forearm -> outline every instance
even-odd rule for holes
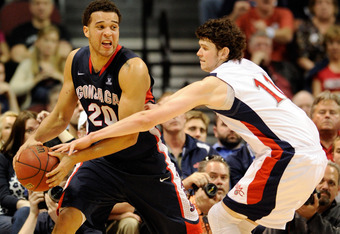
[[[68,124],[69,123],[65,120],[64,120],[62,116],[58,116],[57,114],[51,114],[43,120],[39,127],[34,136],[34,139],[43,143],[52,139],[56,137],[63,132],[66,128]]]
[[[37,223],[38,215],[31,212],[30,211],[29,215],[26,220],[24,224],[20,230],[19,233],[20,234],[34,233],[35,228]]]
[[[21,112],[20,111],[19,105],[18,104],[16,95],[15,95],[11,90],[8,94],[9,107],[11,111],[13,111],[17,113]]]
[[[286,44],[290,42],[293,38],[293,31],[289,28],[284,28],[280,29],[277,29],[275,32],[275,37],[273,38],[275,42],[282,44]]]
[[[71,158],[72,156],[75,163],[82,162],[101,157],[109,155],[118,152],[127,148],[135,144],[136,143],[138,134],[132,134],[134,135],[129,135],[120,137],[107,139],[103,140],[92,146],[83,150],[77,152],[70,156]]]
[[[112,125],[106,127],[102,129],[95,132],[90,133],[89,136],[91,140],[92,143],[96,142],[100,140],[110,138],[128,135],[131,134],[138,132],[143,132],[149,130],[153,127],[156,126],[151,122],[146,119],[148,118],[144,118],[144,114],[148,111],[143,111],[135,114],[119,121]]]

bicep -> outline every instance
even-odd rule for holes
[[[119,102],[119,119],[122,119],[136,112],[143,110],[146,98],[146,94],[150,87],[150,77],[146,65],[139,58],[135,58],[127,61],[125,65],[122,68],[119,74],[119,82],[122,92]]]

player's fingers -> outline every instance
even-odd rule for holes
[[[68,156],[71,156],[73,153],[75,149],[75,145],[71,143],[70,147],[69,148]]]

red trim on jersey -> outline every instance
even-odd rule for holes
[[[271,172],[277,161],[279,161],[282,155],[283,151],[282,149],[274,140],[267,137],[260,131],[254,126],[248,123],[241,121],[264,145],[268,146],[271,150],[271,157],[267,157],[264,161],[261,167],[257,172],[253,180],[248,187],[248,191],[247,204],[255,204],[261,201],[263,196],[263,192]]]
[[[173,180],[173,179],[175,176],[172,171],[173,170],[170,170],[168,166],[170,165],[168,164],[166,158],[167,160],[167,155],[163,150],[162,152],[159,148],[159,145],[158,145],[161,140],[158,136],[154,135],[155,139],[156,137],[157,143],[157,148],[158,152],[159,152],[164,155],[165,161],[165,162],[167,165],[166,169],[171,173],[171,182],[174,184],[176,192],[180,207],[181,211],[181,214],[183,218],[184,216],[183,205],[181,201],[177,186],[176,182],[175,184]],[[157,131],[159,131],[158,128]]]
[[[104,66],[101,70],[99,74],[99,76],[102,75],[102,74],[107,68],[111,63],[115,56],[118,52],[119,51],[120,51],[122,47],[121,45],[117,45],[117,47],[114,53],[110,58],[109,60]],[[92,67],[91,54],[89,57],[89,69],[91,75],[92,73]]]
[[[79,169],[80,167],[83,163],[82,161],[78,167],[77,167],[75,171],[74,170],[68,179],[67,182],[64,187],[64,191],[67,188],[72,178],[76,173]],[[59,210],[61,206],[64,196],[64,193],[63,193],[58,203],[58,206],[56,212],[59,217]]]
[[[200,224],[201,223],[195,224],[189,223],[185,221],[185,222],[187,233],[194,234],[202,234],[203,232],[203,230]]]
[[[151,88],[147,91],[146,96],[145,104],[149,102],[152,102],[153,104],[154,100],[154,97],[152,93]]]

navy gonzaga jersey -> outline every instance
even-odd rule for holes
[[[72,65],[72,77],[76,93],[88,117],[89,127],[89,132],[92,132],[114,123],[119,120],[118,117],[119,102],[122,91],[119,85],[118,75],[121,68],[127,60],[138,56],[130,50],[118,45],[115,52],[105,66],[97,73],[93,70],[90,55],[89,47],[83,47],[75,54]],[[147,154],[150,155],[150,150],[155,149],[157,141],[156,137],[149,132],[144,132],[139,134],[138,142],[133,146],[114,154],[115,157],[105,157],[110,160],[119,159],[130,159],[137,156],[142,157]],[[151,76],[151,86],[146,96],[146,102],[154,102],[154,98],[151,91],[152,86],[154,82]]]

